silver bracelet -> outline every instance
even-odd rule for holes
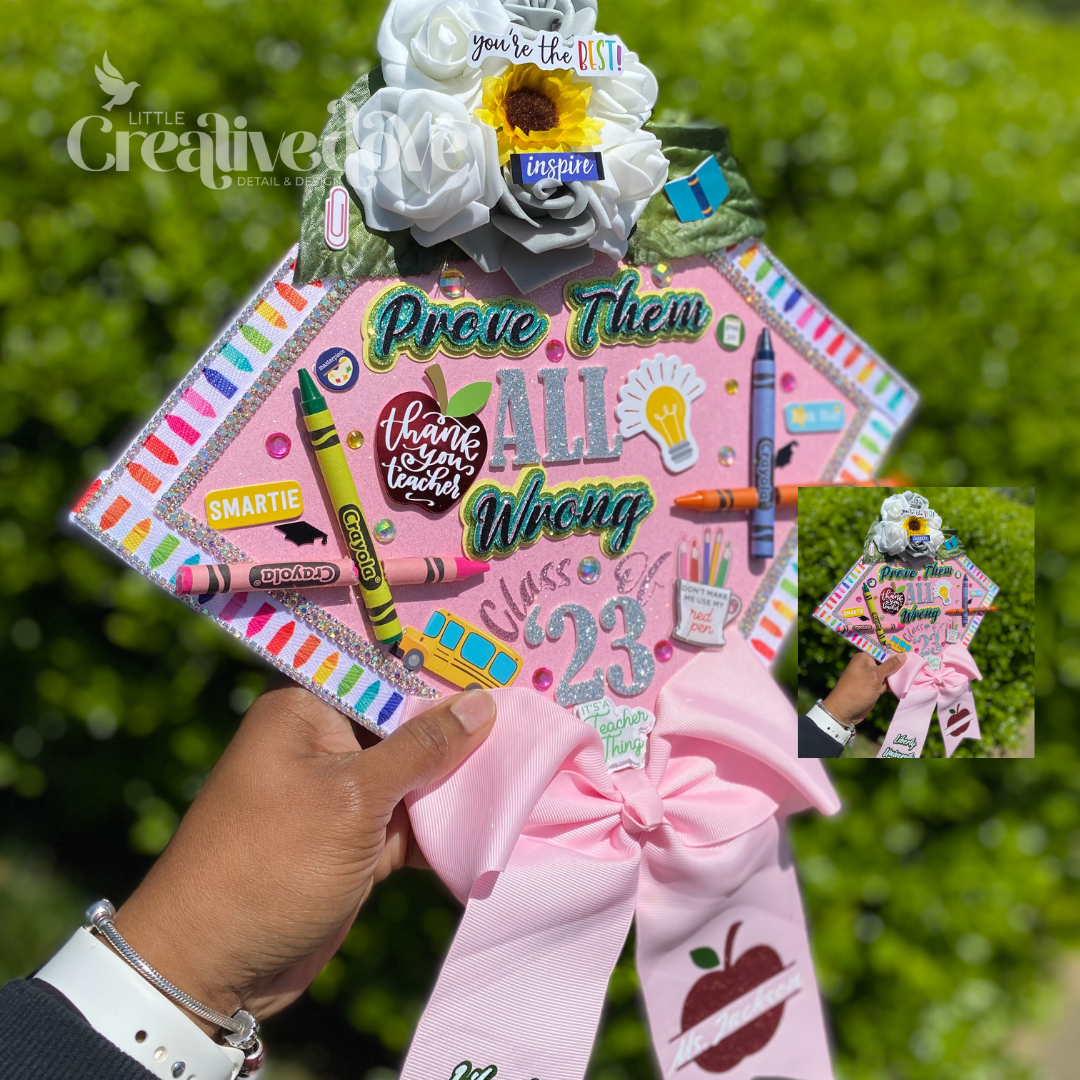
[[[247,1076],[257,1070],[262,1061],[263,1051],[259,1036],[259,1024],[251,1013],[240,1008],[230,1017],[197,1001],[176,987],[157,971],[131,947],[116,929],[114,924],[115,908],[108,900],[102,899],[91,905],[85,914],[85,926],[104,937],[119,956],[160,992],[188,1011],[225,1031],[224,1042],[245,1052],[245,1060],[239,1075]]]
[[[850,736],[854,736],[856,730],[854,724],[846,723],[840,720],[831,713],[825,706],[822,699],[818,699],[815,704],[831,719],[842,728],[848,732]]]

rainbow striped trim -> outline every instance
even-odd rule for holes
[[[821,479],[851,482],[873,478],[903,428],[909,423],[920,401],[917,391],[841,319],[831,313],[759,239],[749,239],[719,255],[709,257],[760,315],[815,367],[858,405],[836,453],[827,465]]]
[[[351,290],[345,283],[291,285],[295,247],[215,344],[211,347],[110,471],[97,478],[72,511],[71,519],[113,550],[135,568],[171,592],[177,568],[204,560],[216,562],[246,557],[230,542],[211,544],[178,511],[177,497],[204,473]],[[208,596],[204,604],[194,597],[181,598],[327,702],[378,734],[387,734],[400,724],[407,694],[435,697],[439,692],[295,592]]]

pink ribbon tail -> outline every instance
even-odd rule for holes
[[[921,655],[910,655],[904,665],[888,679],[889,686],[900,700],[877,757],[920,757],[935,709],[942,732],[946,757],[950,757],[963,738],[981,738],[970,681],[983,677],[965,645],[952,644],[942,651],[938,671],[931,670]]]
[[[701,654],[659,693],[645,769],[607,773],[599,734],[529,688],[495,691],[499,717],[489,739],[449,777],[407,798],[414,835],[432,866],[467,907],[403,1068],[405,1080],[542,1080],[580,1080],[587,1066],[608,982],[632,919],[637,919],[637,962],[663,1077],[699,1077],[721,1070],[732,1080],[766,1075],[831,1080],[832,1073],[798,888],[783,829],[785,814],[813,805],[830,812],[839,805],[819,762],[798,760],[796,715],[780,690],[740,639],[718,654]]]

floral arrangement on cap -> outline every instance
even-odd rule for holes
[[[881,506],[879,519],[871,527],[867,536],[867,552],[872,557],[875,553],[874,548],[883,555],[895,556],[903,554],[914,558],[935,556],[945,540],[940,515],[930,509],[927,498],[909,491],[886,498]]]
[[[591,77],[568,70],[549,70],[495,56],[474,67],[469,64],[470,34],[475,31],[498,39],[512,26],[521,38],[534,39],[541,32],[558,34],[565,40],[595,32],[597,0],[391,0],[377,39],[385,84],[358,110],[351,124],[358,149],[345,158],[344,175],[363,205],[367,228],[387,232],[408,229],[415,241],[426,248],[450,239],[486,271],[505,270],[523,292],[590,263],[596,250],[619,260],[626,254],[628,235],[651,197],[661,190],[669,172],[660,139],[642,129],[657,99],[657,81],[634,53],[624,48],[622,74]],[[509,164],[511,154],[540,151],[600,151],[604,179],[515,183]]]

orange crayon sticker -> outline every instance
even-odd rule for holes
[[[205,500],[207,522],[212,529],[220,530],[288,520],[298,517],[303,513],[303,498],[299,482],[291,480],[279,481],[219,490],[208,493]]]

